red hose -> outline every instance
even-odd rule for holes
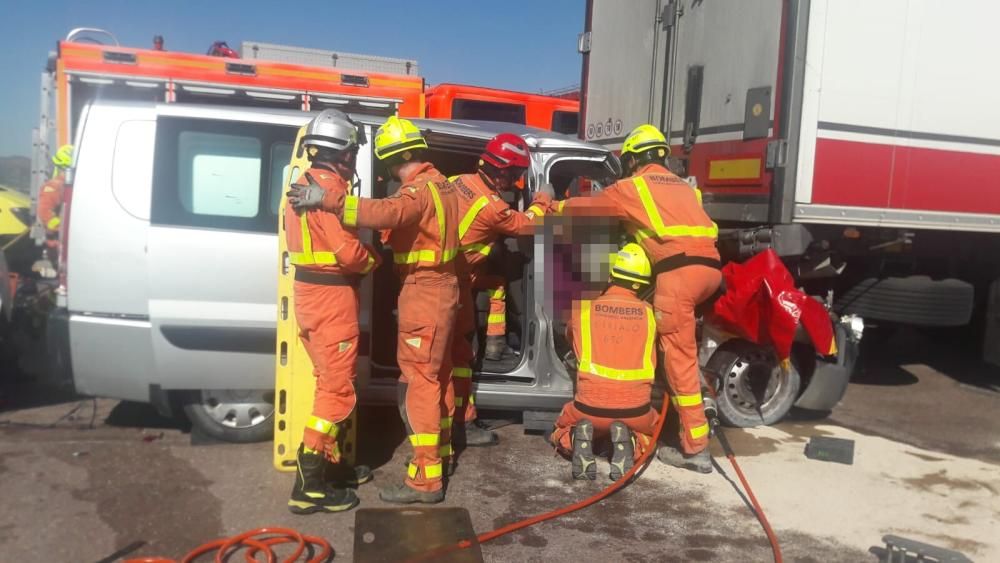
[[[322,563],[328,560],[333,553],[332,547],[325,539],[313,536],[306,536],[293,529],[276,527],[264,527],[245,532],[228,538],[219,539],[203,544],[187,554],[179,561],[167,558],[149,557],[125,560],[125,563],[190,563],[199,557],[215,551],[215,563],[222,563],[232,554],[241,549],[246,549],[245,560],[249,563],[258,563],[257,554],[262,553],[268,563],[275,563],[278,557],[273,550],[274,546],[290,543],[296,544],[295,551],[282,562],[291,563],[297,561],[309,546],[314,546],[314,557],[306,563]]]
[[[491,531],[478,534],[476,540],[481,544],[530,526],[574,512],[592,505],[604,499],[629,484],[633,476],[647,464],[655,451],[659,436],[666,418],[669,403],[665,396],[658,421],[651,442],[652,446],[647,449],[633,467],[624,476],[593,496],[555,510],[521,520]],[[728,458],[735,470],[754,508],[756,516],[764,529],[771,546],[775,563],[783,562],[777,538],[746,479],[736,461],[734,455],[717,422],[713,420],[713,426],[716,430]],[[457,545],[447,546],[424,554],[410,561],[428,561],[455,550],[469,548],[473,545],[472,540],[462,540]]]

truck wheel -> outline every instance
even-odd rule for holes
[[[726,342],[712,355],[706,366],[706,371],[717,375],[717,399],[720,418],[726,425],[738,427],[750,427],[773,424],[781,420],[790,410],[798,397],[801,381],[800,374],[792,361],[787,370],[781,368],[772,350],[744,340],[735,339]]]
[[[963,326],[969,322],[974,308],[974,286],[958,279],[933,280],[927,276],[911,276],[906,278],[865,279],[840,296],[834,307],[840,314],[856,314],[866,319],[920,326]]]
[[[226,442],[245,443],[265,441],[273,438],[273,415],[274,411],[273,392],[269,390],[204,390],[187,393],[184,398],[184,411],[191,422],[199,431],[212,438]]]

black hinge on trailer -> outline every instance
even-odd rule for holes
[[[787,141],[783,139],[778,139],[767,142],[766,150],[766,158],[765,167],[768,169],[780,168],[786,166],[787,156]]]
[[[137,60],[136,55],[132,53],[119,52],[115,51],[103,51],[102,55],[104,63],[129,64],[136,64]]]
[[[341,74],[341,85],[365,87],[369,87],[369,78],[366,76],[359,75]]]
[[[663,7],[658,17],[664,31],[675,25],[678,18],[682,17],[684,13],[683,6],[676,0],[672,0]]]
[[[255,65],[242,63],[230,63],[226,62],[226,71],[228,74],[232,74],[250,76],[256,76],[256,69]]]

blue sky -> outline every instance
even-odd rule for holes
[[[427,83],[456,82],[528,91],[554,89],[579,83],[581,59],[576,50],[576,37],[583,29],[585,0],[508,0],[487,2],[474,0],[378,1],[320,0],[309,2],[242,0],[200,1],[176,0],[152,3],[139,0],[38,1],[13,0],[0,9],[0,67],[3,71],[0,87],[0,156],[30,153],[30,134],[38,119],[39,81],[49,51],[73,27],[95,27],[110,30],[124,46],[149,47],[154,34],[164,35],[167,50],[203,53],[213,41],[224,40],[237,50],[241,41],[260,41],[418,60]],[[308,6],[299,13],[283,11],[294,6]]]

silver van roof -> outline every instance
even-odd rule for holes
[[[456,136],[485,141],[500,133],[509,132],[521,136],[532,149],[547,151],[564,150],[608,155],[608,149],[600,145],[583,141],[575,137],[518,124],[487,121],[422,119],[409,118],[420,129],[437,135]],[[239,121],[246,121],[295,126],[301,126],[318,113],[280,109],[218,105],[163,103],[105,100],[97,100],[92,104],[106,107],[125,106],[133,107],[138,106],[154,107],[158,115],[182,117],[219,119]],[[384,121],[383,117],[364,114],[351,114],[352,120],[377,127]]]

